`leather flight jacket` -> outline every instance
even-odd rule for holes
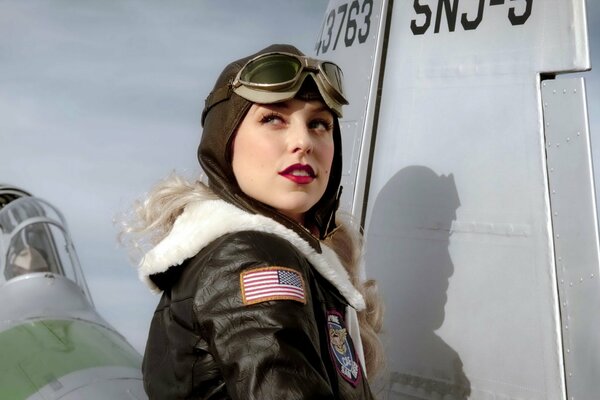
[[[332,276],[323,260],[332,259],[330,254],[308,254],[297,236],[290,241],[287,234],[294,235],[292,231],[282,233],[277,229],[267,229],[259,223],[259,230],[242,230],[249,226],[256,226],[256,217],[267,225],[277,224],[268,218],[249,214],[238,209],[239,215],[232,215],[224,230],[231,233],[222,234],[222,225],[200,245],[201,249],[196,252],[197,245],[185,243],[187,250],[174,249],[171,243],[184,243],[180,239],[190,232],[185,223],[176,223],[169,237],[147,255],[139,273],[154,290],[162,290],[162,296],[153,316],[143,363],[144,386],[151,399],[278,399],[373,399],[364,371],[360,338],[353,334],[348,311],[365,306],[362,298],[354,288]],[[202,211],[194,213],[187,209],[179,219],[196,220],[200,216],[217,221],[223,221],[214,208],[201,206]],[[276,284],[267,283],[258,290],[244,280],[263,279],[261,274],[276,275]],[[234,207],[219,200],[219,207]],[[291,290],[290,294],[276,292],[281,289]],[[244,221],[247,216],[254,219],[252,223]]]

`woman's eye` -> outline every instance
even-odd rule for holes
[[[280,124],[284,122],[282,117],[278,114],[268,114],[263,116],[260,121],[263,124]]]
[[[322,119],[315,119],[310,122],[309,127],[311,129],[322,131],[326,131],[328,132],[332,130],[333,128],[333,122],[328,120]]]

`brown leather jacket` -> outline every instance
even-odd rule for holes
[[[294,232],[266,217],[247,213],[221,200],[213,200],[188,206],[169,235],[147,255],[141,268],[141,275],[152,287],[164,291],[152,321],[143,364],[145,388],[151,399],[373,399],[362,365],[362,348],[350,304],[357,308],[365,307],[363,299],[350,283],[334,252],[322,245],[322,253],[317,253]],[[296,284],[292,297],[278,293],[267,284],[266,293],[253,293],[243,277],[263,270],[282,272]],[[201,230],[194,230],[199,221],[203,221]]]

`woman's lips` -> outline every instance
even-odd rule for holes
[[[279,172],[279,175],[294,182],[298,184],[306,184],[310,183],[314,180],[316,176],[313,169],[310,165],[295,164],[290,166]]]

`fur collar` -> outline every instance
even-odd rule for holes
[[[160,291],[149,278],[150,275],[166,271],[169,267],[180,264],[185,260],[194,256],[203,248],[214,240],[228,233],[251,230],[271,233],[281,237],[291,243],[304,255],[320,274],[336,287],[353,308],[359,311],[365,309],[365,302],[360,292],[352,285],[347,272],[332,249],[321,243],[322,254],[318,253],[305,241],[293,231],[265,216],[251,214],[236,207],[220,199],[194,201],[187,205],[182,213],[176,220],[171,231],[167,236],[145,255],[140,264],[138,272],[141,280],[147,284],[155,293]]]

